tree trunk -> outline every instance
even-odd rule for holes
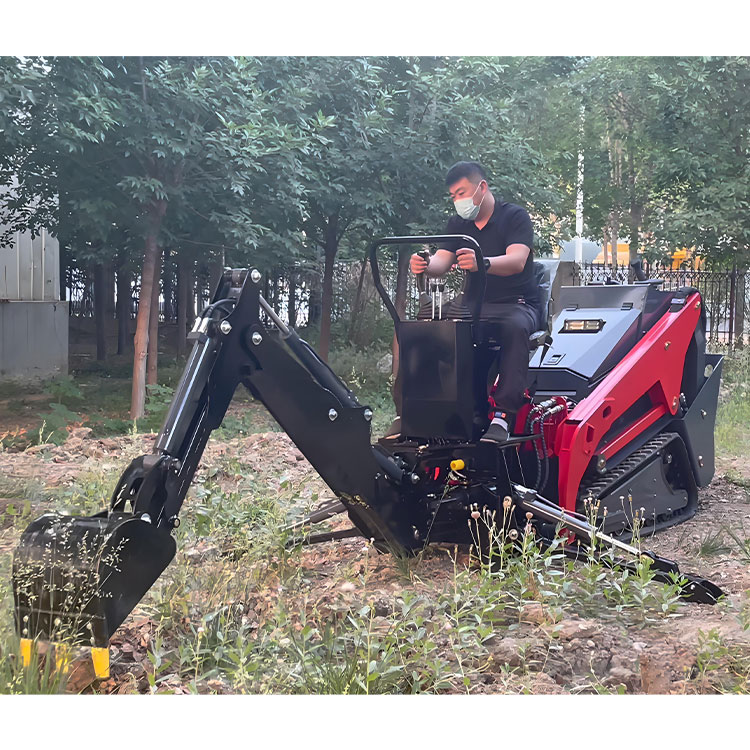
[[[174,311],[173,296],[174,298],[172,263],[170,250],[164,249],[163,253],[162,270],[162,293],[164,300],[164,320],[165,324],[170,323],[174,320]]]
[[[366,256],[363,260],[360,271],[354,304],[352,310],[348,338],[349,342],[354,344],[354,336],[358,319],[360,314],[360,307],[364,281],[366,270],[368,266],[368,260]]]
[[[94,267],[94,312],[96,347],[96,357],[97,361],[102,361],[106,359],[106,272],[103,263],[97,263]]]
[[[117,353],[119,356],[125,352],[127,338],[129,331],[131,299],[131,291],[130,274],[124,267],[124,263],[117,270],[117,292],[116,311],[118,336]]]
[[[606,229],[603,235],[603,241],[602,245],[603,249],[603,262],[605,269],[608,264],[608,247],[609,237]]]
[[[638,259],[639,241],[639,233],[641,218],[641,208],[637,200],[635,183],[636,179],[632,146],[629,150],[628,157],[630,204],[630,239],[629,262],[633,263]]]
[[[187,341],[186,337],[187,333],[189,290],[190,285],[189,272],[189,266],[191,261],[184,259],[178,252],[177,267],[177,303],[176,326],[176,350],[178,357],[185,356],[187,349]]]
[[[619,217],[615,210],[610,216],[610,233],[611,247],[612,269],[613,275],[616,274],[618,265]]]
[[[317,273],[312,273],[307,276],[310,287],[310,293],[307,311],[307,326],[315,326],[320,323],[320,319],[322,307],[322,280]],[[320,262],[320,256],[318,253],[318,262]]]
[[[321,308],[321,321],[319,345],[319,356],[327,363],[330,349],[330,340],[333,294],[333,276],[334,262],[338,247],[337,233],[338,215],[334,214],[328,217],[325,235],[324,258],[324,269]]]
[[[288,324],[291,328],[296,326],[297,310],[297,303],[296,299],[297,287],[297,276],[296,271],[290,269],[289,273],[288,292]]]
[[[209,265],[209,301],[212,299],[217,289],[222,277],[223,271],[223,260],[220,256],[217,258],[212,258]]]
[[[158,366],[159,321],[160,313],[159,307],[161,264],[161,253],[158,249],[154,273],[154,278],[152,288],[149,324],[148,355],[147,362],[147,372],[146,381],[147,385],[153,385],[157,384],[158,380],[157,370]]]
[[[399,249],[395,301],[395,307],[399,315],[402,319],[405,317],[407,300],[409,265],[411,254],[411,248],[408,247]]]
[[[185,276],[186,282],[187,305],[186,310],[187,322],[189,326],[197,315],[197,268],[197,264],[195,260],[188,260],[186,264],[186,272]]]
[[[132,419],[142,418],[145,411],[145,395],[147,354],[148,346],[151,301],[158,254],[158,234],[166,208],[166,201],[160,200],[151,203],[148,210],[149,226],[145,239],[145,247],[134,342],[134,359],[130,415]]]

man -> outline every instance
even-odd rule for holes
[[[490,374],[499,373],[499,385],[494,397],[497,411],[483,439],[501,443],[507,440],[515,414],[522,405],[528,370],[528,341],[530,336],[542,323],[540,295],[535,279],[533,267],[533,228],[528,214],[522,207],[497,199],[489,188],[486,172],[479,163],[461,161],[451,167],[446,176],[446,184],[457,213],[449,220],[444,234],[463,234],[475,238],[482,250],[487,276],[481,317],[497,325],[500,348],[498,367],[490,369]],[[429,262],[416,253],[410,257],[410,269],[415,274],[426,272],[430,276],[442,276],[457,262],[459,268],[470,273],[478,271],[474,249],[451,243],[431,256]],[[400,426],[398,418],[388,434],[398,434]],[[466,295],[471,299],[471,283]],[[485,362],[489,369],[493,362]]]

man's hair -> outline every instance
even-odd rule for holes
[[[449,187],[465,177],[470,181],[477,183],[482,180],[488,181],[487,175],[484,169],[479,163],[475,162],[459,161],[450,168],[446,176],[445,185]]]

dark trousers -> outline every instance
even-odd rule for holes
[[[535,308],[528,304],[493,304],[493,316],[490,322],[494,335],[499,345],[499,351],[483,351],[484,361],[479,363],[478,370],[486,372],[488,389],[494,383],[495,377],[499,377],[498,387],[494,395],[494,399],[499,411],[515,414],[523,404],[523,394],[528,384],[529,338],[538,328],[538,314]]]
[[[476,383],[471,386],[481,399],[487,396],[496,377],[499,376],[498,388],[493,396],[499,411],[515,414],[523,404],[523,395],[527,386],[529,354],[529,339],[532,333],[539,329],[539,314],[534,306],[516,303],[500,304],[491,305],[492,316],[485,323],[491,330],[493,337],[498,343],[499,351],[483,347],[477,349]],[[397,414],[402,414],[402,386],[401,369],[399,366],[393,386],[393,395]],[[484,404],[478,404],[478,410],[483,411]]]

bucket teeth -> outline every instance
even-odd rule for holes
[[[28,667],[31,661],[32,650],[33,640],[26,638],[20,638],[20,649],[22,658],[23,666]]]
[[[91,647],[91,653],[92,661],[96,678],[101,680],[110,678],[110,656],[109,647],[100,648],[98,647]]]

